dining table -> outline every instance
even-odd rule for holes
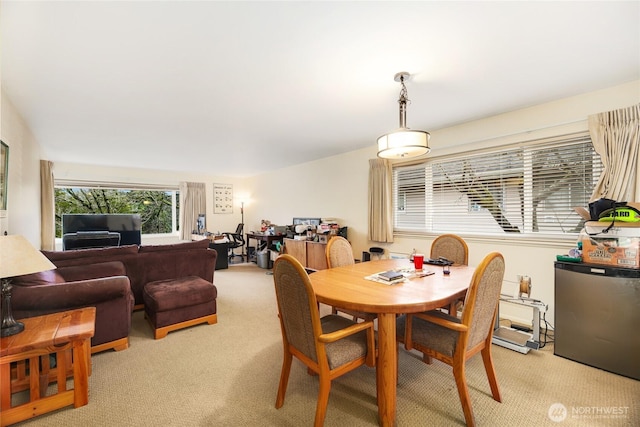
[[[399,314],[416,313],[448,306],[451,302],[464,298],[476,268],[463,265],[452,265],[446,275],[442,266],[425,264],[422,271],[415,272],[409,259],[381,259],[318,271],[308,275],[317,299],[321,303],[342,308],[377,314],[377,334],[378,356],[376,362],[376,386],[379,420],[379,426],[396,426],[397,358],[396,327],[396,319]],[[404,271],[405,278],[401,281],[393,284],[373,280],[379,272],[392,271]]]

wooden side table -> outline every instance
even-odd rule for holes
[[[76,408],[88,404],[88,377],[91,371],[90,340],[94,333],[96,308],[90,307],[24,319],[21,319],[25,326],[24,332],[0,339],[0,425],[4,426],[16,423],[73,404]],[[12,407],[12,393],[29,388],[29,402]],[[47,385],[51,379],[57,382],[57,393],[46,397]],[[56,368],[49,369],[49,354],[56,354]],[[73,376],[73,389],[67,391],[67,377],[71,372]],[[26,379],[28,386],[22,383]]]

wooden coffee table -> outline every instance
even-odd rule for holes
[[[20,320],[25,324],[24,332],[0,339],[0,426],[6,426],[73,404],[76,408],[88,404],[88,378],[91,370],[90,349],[90,338],[94,335],[95,317],[95,307],[79,309]],[[25,389],[29,389],[29,402],[12,407],[12,393]],[[57,381],[57,393],[46,397],[46,390],[50,380]],[[56,354],[56,368],[50,368],[49,355]],[[73,377],[73,389],[67,390],[67,377],[71,373]]]

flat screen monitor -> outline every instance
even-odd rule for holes
[[[101,231],[118,232],[121,236],[120,241],[120,245],[141,244],[141,218],[139,214],[62,214],[62,234],[92,231]]]
[[[320,225],[322,221],[321,218],[299,217],[294,217],[293,220],[293,225],[311,225],[316,226]]]

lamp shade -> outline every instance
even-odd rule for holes
[[[0,236],[0,279],[8,278],[28,274],[36,273],[57,268],[56,266],[39,251],[32,246],[23,236],[17,235],[11,235],[7,236]]]
[[[402,128],[398,130],[382,136],[378,139],[378,157],[389,159],[400,159],[420,156],[431,152],[428,143],[431,135],[428,132],[416,130],[411,130],[406,128]]]

